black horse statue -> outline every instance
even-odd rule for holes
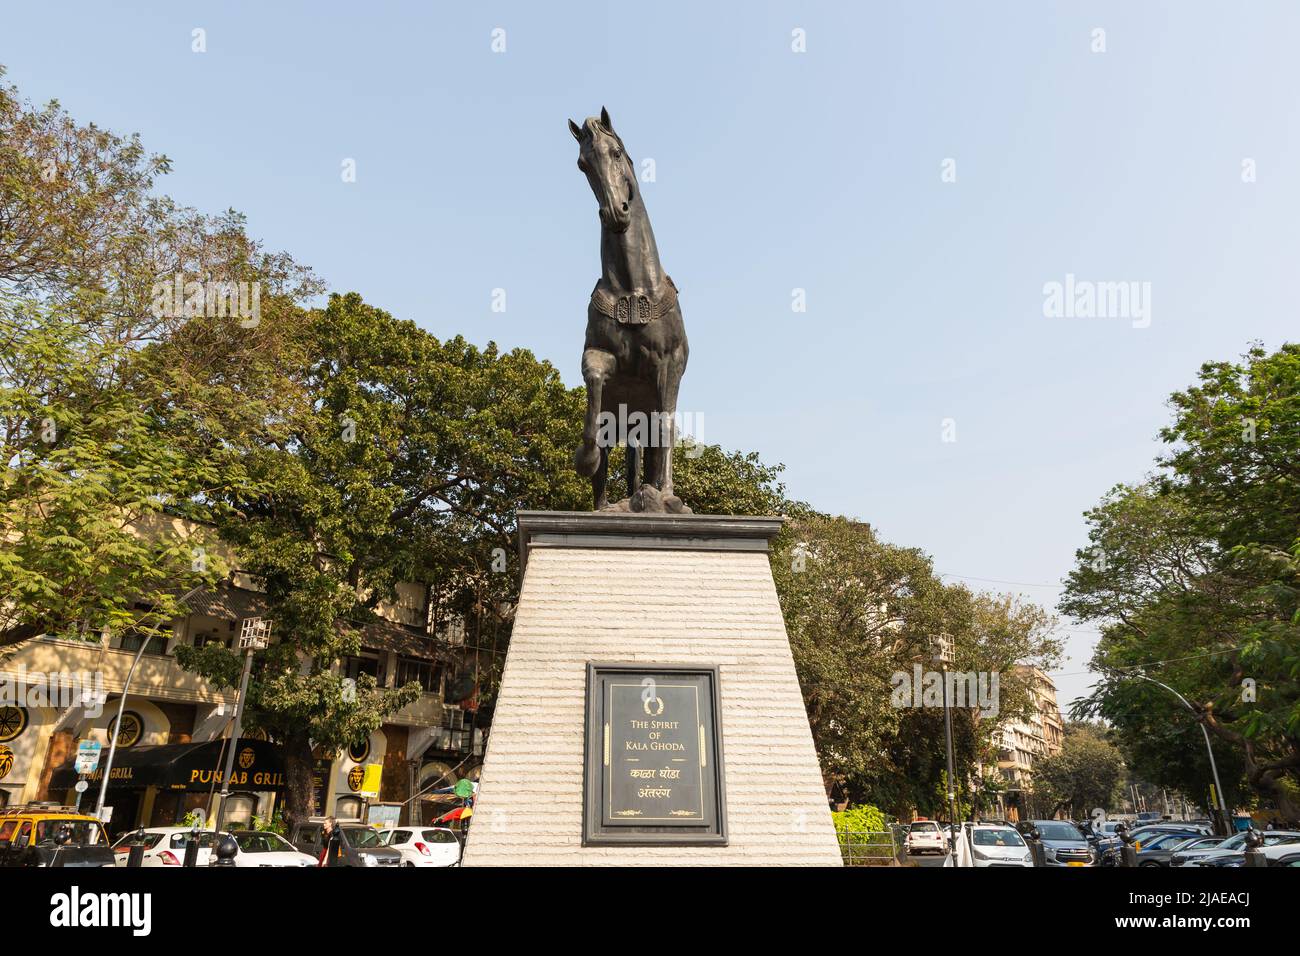
[[[678,393],[689,350],[676,288],[663,269],[632,161],[603,106],[600,117],[589,117],[581,127],[569,120],[569,127],[580,148],[577,166],[586,176],[600,208],[602,274],[591,295],[581,367],[588,399],[582,443],[575,453],[576,473],[592,480],[594,509],[679,513],[690,512],[673,493],[672,460]],[[621,440],[628,445],[628,499],[611,506],[606,495],[609,450]],[[645,477],[639,475],[643,452]]]

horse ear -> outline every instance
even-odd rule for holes
[[[568,126],[571,133],[575,139],[581,142],[582,136],[581,130],[570,118],[568,121]]]
[[[614,130],[610,117],[605,107],[602,105],[601,114],[601,124],[608,131],[613,132]]]

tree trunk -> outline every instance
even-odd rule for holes
[[[304,732],[295,732],[285,739],[283,746],[286,776],[285,804],[284,815],[287,826],[291,831],[295,824],[308,821],[312,813],[314,793],[314,759],[309,736]]]

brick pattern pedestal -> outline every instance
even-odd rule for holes
[[[780,519],[527,512],[519,520],[524,580],[464,858],[464,865],[842,865],[768,559],[767,543],[780,527]],[[719,665],[729,845],[725,847],[583,846],[584,711],[587,662]]]

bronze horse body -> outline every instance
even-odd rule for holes
[[[591,478],[595,510],[610,508],[606,492],[610,446],[602,421],[645,421],[645,447],[629,447],[628,511],[689,511],[673,493],[672,460],[678,392],[690,352],[676,288],[663,270],[634,167],[604,107],[599,118],[588,118],[581,127],[569,120],[569,129],[581,147],[577,166],[584,172],[600,207],[602,275],[591,295],[582,362],[582,372],[588,399],[582,442],[574,455],[577,474]],[[639,458],[643,454],[644,478],[639,478]]]

